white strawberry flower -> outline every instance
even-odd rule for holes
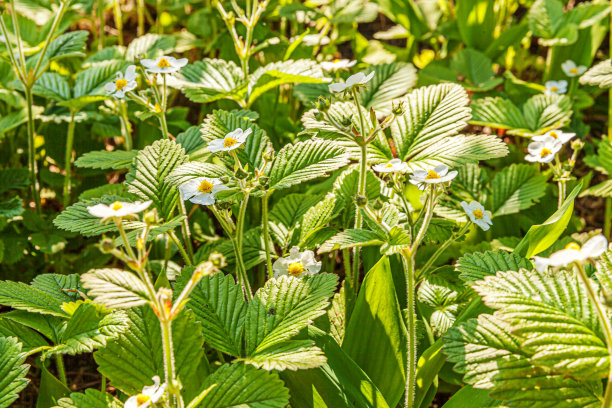
[[[239,128],[227,134],[224,138],[220,139],[214,139],[208,143],[208,148],[211,152],[228,151],[233,150],[238,148],[245,142],[247,138],[252,132],[251,128],[244,130]]]
[[[442,183],[450,181],[456,177],[458,173],[457,171],[449,171],[448,166],[444,165],[439,165],[434,168],[426,170],[415,170],[409,181],[413,184],[417,186],[420,190],[424,190],[428,184],[435,184]]]
[[[164,74],[173,73],[179,71],[183,67],[187,65],[189,59],[185,58],[177,59],[173,57],[167,56],[163,56],[153,59],[144,59],[139,62],[148,70],[146,71],[157,74]]]
[[[589,239],[582,247],[578,244],[574,242],[567,245],[564,249],[551,254],[548,258],[534,256],[535,266],[538,271],[543,271],[549,267],[557,267],[566,266],[573,263],[581,263],[591,259],[597,258],[603,254],[608,248],[608,241],[603,235],[599,234]]]
[[[469,203],[463,201],[459,204],[461,205],[471,221],[485,231],[489,230],[490,226],[492,226],[492,216],[491,212],[485,209],[483,205],[476,201],[473,201]]]
[[[181,185],[179,189],[180,194],[183,201],[189,200],[193,203],[203,205],[213,205],[215,202],[215,196],[219,191],[228,190],[229,188],[222,183],[220,179],[214,178],[200,177],[191,180]]]
[[[408,165],[404,162],[397,158],[395,158],[386,163],[379,164],[372,166],[373,170],[379,173],[404,173],[408,171]]]
[[[136,65],[129,65],[126,70],[125,75],[120,71],[116,73],[115,79],[111,82],[105,84],[104,88],[107,93],[117,98],[123,98],[127,92],[131,91],[136,88],[137,84],[136,79]]]
[[[277,259],[273,265],[273,273],[274,279],[284,275],[294,276],[292,277],[300,278],[305,274],[315,274],[320,271],[322,263],[315,259],[314,252],[309,250],[302,252],[299,251],[299,247],[295,246],[291,248],[289,256]]]
[[[87,207],[88,212],[92,215],[103,219],[127,217],[128,216],[132,216],[145,210],[151,205],[152,201],[150,200],[143,202],[137,201],[132,203],[126,202],[116,201],[108,205],[102,203]]]
[[[558,141],[562,144],[564,144],[574,137],[575,137],[575,133],[564,132],[560,130],[552,130],[542,135],[534,136],[532,138],[533,141],[543,142],[543,141],[547,140],[547,137],[552,137]]]
[[[354,86],[364,85],[372,79],[375,73],[373,70],[371,73],[366,76],[364,73],[360,72],[351,76],[347,79],[345,83],[334,83],[329,85],[329,90],[336,93],[343,92],[349,90]]]
[[[545,84],[546,89],[545,92],[547,95],[554,94],[565,94],[567,91],[568,82],[565,80],[560,80],[558,81],[547,81]]]
[[[163,396],[165,392],[166,388],[166,384],[160,384],[160,377],[158,376],[153,377],[154,384],[150,386],[143,387],[142,392],[138,394],[127,399],[124,405],[124,408],[145,408],[149,407],[153,404],[157,403]]]
[[[565,74],[569,77],[574,77],[579,76],[586,72],[587,68],[586,66],[577,66],[575,62],[571,60],[566,60],[561,66],[561,67]]]
[[[325,61],[320,64],[322,69],[328,72],[335,71],[343,69],[348,69],[356,65],[357,61],[353,60],[343,59],[335,59],[331,61]]]
[[[557,152],[562,148],[563,144],[558,140],[551,136],[547,136],[539,141],[532,142],[528,146],[528,153],[524,159],[530,162],[549,163],[553,161]]]

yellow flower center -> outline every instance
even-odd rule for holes
[[[163,69],[164,68],[168,68],[171,66],[167,59],[166,58],[162,58],[158,61],[157,65],[158,67]]]
[[[288,273],[292,276],[297,277],[301,276],[304,270],[305,270],[304,266],[302,262],[295,262],[288,265]]]
[[[572,74],[578,74],[578,70],[577,68],[573,68],[568,71]]]
[[[558,92],[559,90],[559,88],[555,86],[553,86],[549,89],[553,92]]]
[[[155,112],[157,113],[161,113],[162,111],[162,109],[159,103],[156,103],[154,107]]]
[[[393,164],[391,163],[389,163],[385,165],[385,168],[392,168],[393,166]]]
[[[482,210],[478,209],[477,209],[473,211],[473,214],[476,219],[481,219],[483,218],[483,214]]]
[[[117,91],[120,91],[127,86],[128,81],[125,79],[118,79],[115,83]]]
[[[551,154],[553,152],[547,148],[543,148],[540,154],[541,158],[543,158]]]
[[[224,145],[226,148],[234,145],[239,142],[237,140],[233,138],[228,136],[229,137],[226,137],[224,141]]]
[[[115,211],[117,211],[123,208],[123,204],[121,202],[117,201],[116,201],[111,204],[111,209]]]
[[[548,134],[551,136],[556,139],[558,138],[558,136],[557,132],[553,131],[552,131]]]
[[[342,60],[340,59],[335,59],[331,61],[333,62],[332,63],[336,64],[334,63],[338,63]]]
[[[565,246],[565,249],[568,249],[581,250],[581,246],[573,241]]]
[[[426,179],[437,179],[441,177],[433,170],[429,170],[427,174]]]
[[[207,194],[212,192],[213,186],[213,184],[206,180],[203,180],[198,188],[198,191],[202,192],[203,194]]]
[[[139,406],[143,405],[152,399],[151,398],[151,397],[147,395],[142,394],[138,394],[137,397],[137,406]]]

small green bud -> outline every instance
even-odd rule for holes
[[[221,210],[226,210],[230,209],[232,203],[229,201],[220,201],[222,202],[217,201],[216,204]]]
[[[265,161],[270,162],[273,160],[274,160],[275,154],[274,148],[270,147],[263,153],[263,157]]]
[[[350,116],[344,116],[341,120],[341,125],[347,127],[351,126],[352,122],[352,115]]]
[[[225,176],[221,176],[219,179],[223,184],[227,184],[230,180],[230,178],[228,176],[224,175]]]
[[[580,139],[575,139],[571,142],[571,146],[573,150],[581,150],[584,146],[584,142]]]
[[[395,183],[393,179],[389,179],[386,184],[388,188],[393,188],[395,185]]]
[[[403,101],[399,101],[398,105],[393,104],[392,109],[392,113],[395,115],[400,116],[398,115],[403,115],[405,112]]]
[[[221,268],[227,265],[225,256],[217,251],[213,251],[209,256],[209,261],[217,268]]]
[[[367,197],[361,195],[357,195],[355,199],[355,202],[358,207],[364,207],[366,206],[368,202]]]
[[[154,208],[153,210],[147,212],[144,216],[144,222],[149,226],[157,224],[157,212]]]
[[[314,116],[317,121],[323,121],[325,117],[324,114],[320,111],[316,111]]]
[[[242,180],[247,178],[249,174],[245,171],[242,169],[240,168],[236,170],[234,176],[238,179]]]
[[[108,237],[103,237],[100,242],[99,244],[99,248],[101,252],[107,254],[111,252],[115,249],[115,244],[113,239]]]
[[[376,199],[373,204],[372,207],[373,209],[377,211],[382,209],[383,207],[383,203],[380,199]]]
[[[259,184],[262,186],[267,186],[269,182],[269,177],[265,176],[260,176],[259,179]]]

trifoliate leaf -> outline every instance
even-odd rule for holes
[[[515,164],[506,167],[496,174],[491,184],[492,188],[492,210],[494,216],[517,213],[530,207],[536,203],[546,192],[546,178],[540,174],[536,167],[525,164]]]
[[[472,283],[483,279],[487,276],[491,276],[498,273],[496,272],[517,271],[522,268],[527,269],[531,269],[532,265],[530,261],[515,254],[505,252],[500,250],[498,251],[488,251],[483,253],[477,252],[467,254],[457,260],[455,268],[460,273],[459,278],[468,283]]]
[[[19,396],[19,392],[25,388],[30,381],[25,377],[27,374],[30,366],[24,363],[26,359],[26,355],[21,351],[22,345],[13,337],[0,337],[0,407],[9,407]]]
[[[84,288],[88,290],[87,295],[97,303],[104,305],[110,309],[119,308],[130,308],[140,306],[145,304],[149,298],[146,286],[134,273],[118,269],[107,268],[93,270],[83,275],[81,279]]]

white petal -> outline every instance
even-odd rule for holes
[[[124,78],[128,81],[133,81],[136,77],[136,67],[135,65],[131,65],[127,67],[126,72]]]
[[[176,67],[181,68],[187,65],[188,61],[188,59],[186,58],[182,58],[180,59],[174,59],[173,65]]]
[[[566,249],[555,252],[551,255],[549,259],[549,264],[555,267],[562,266],[566,266],[574,262],[584,260],[584,255],[579,250],[573,249]]]
[[[125,401],[124,408],[139,408],[138,405],[137,396],[133,396],[129,398]]]
[[[343,91],[348,87],[347,84],[339,83],[333,83],[328,86],[330,91],[338,93]]]
[[[536,256],[533,258],[534,260],[535,267],[538,272],[542,272],[546,270],[549,266],[549,262],[548,258],[545,258]]]
[[[113,82],[109,82],[104,85],[104,88],[106,92],[111,93],[115,91],[116,89],[116,84]]]
[[[208,147],[209,151],[213,152],[218,152],[223,150],[225,146],[224,145],[224,139],[214,139],[208,143]]]
[[[449,169],[448,170],[448,166],[442,164],[435,167],[434,167],[433,171],[434,171],[441,177],[445,176],[447,173]]]
[[[140,62],[144,67],[145,67],[149,69],[157,67],[157,60],[147,59],[140,60]]]
[[[366,77],[365,77],[361,83],[365,83],[364,84],[370,81],[373,77],[375,73],[375,71],[370,72]]]
[[[582,248],[581,252],[588,258],[596,258],[603,254],[607,250],[608,246],[608,242],[604,235],[599,235],[595,236],[590,239],[586,242]]]
[[[104,204],[101,203],[96,205],[88,207],[87,208],[88,212],[92,215],[96,217],[103,218],[114,216],[114,211],[108,206]]]

